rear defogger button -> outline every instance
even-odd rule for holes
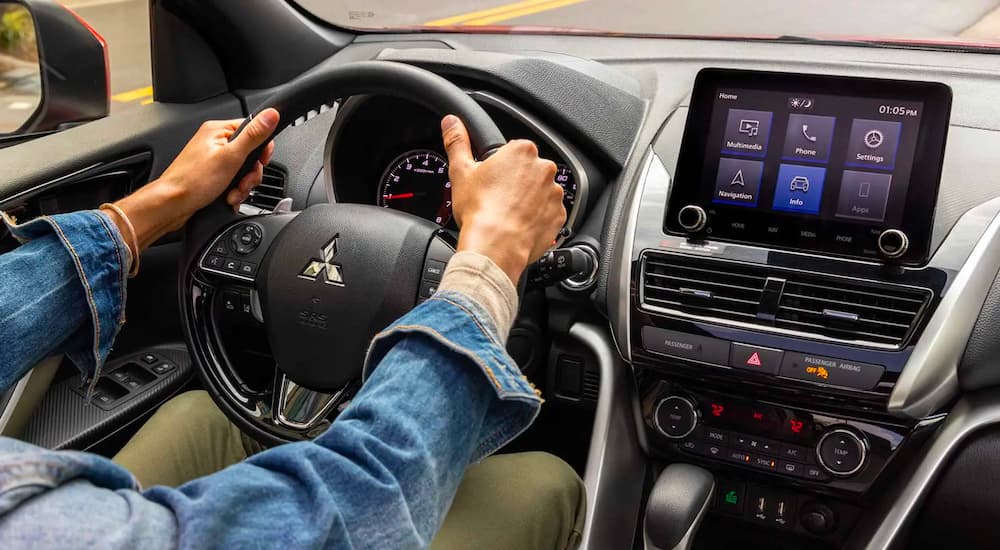
[[[779,372],[779,376],[861,390],[870,390],[876,386],[885,370],[882,366],[861,363],[842,359],[786,352]]]
[[[661,354],[720,365],[727,365],[729,361],[730,349],[730,342],[713,338],[694,335],[652,327],[644,326],[641,333],[644,348],[649,351]]]

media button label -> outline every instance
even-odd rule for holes
[[[768,111],[762,111],[738,109],[730,109],[728,114],[722,151],[728,154],[751,157],[764,157],[766,153],[773,114]]]

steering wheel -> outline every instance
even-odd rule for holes
[[[431,222],[409,214],[370,205],[318,204],[297,213],[238,216],[220,201],[194,215],[187,225],[179,283],[182,324],[197,370],[207,390],[230,419],[259,441],[272,444],[311,438],[323,431],[360,386],[362,365],[372,336],[429,296],[454,249],[453,238]],[[505,143],[504,136],[486,112],[462,90],[440,76],[409,65],[384,61],[366,61],[319,68],[301,76],[263,103],[278,109],[282,120],[275,134],[322,104],[359,94],[385,94],[417,102],[441,116],[451,113],[460,117],[468,127],[475,157],[483,159]],[[253,389],[243,381],[229,360],[221,337],[233,309],[246,311],[263,324],[275,362],[275,374],[270,390]],[[256,162],[264,146],[251,154],[235,182]]]

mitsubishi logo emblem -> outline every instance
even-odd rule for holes
[[[320,251],[320,257],[311,259],[298,276],[301,278],[314,281],[319,279],[321,274],[325,274],[324,283],[339,286],[344,286],[342,269],[340,265],[332,263],[338,251],[337,246],[339,234],[336,234]]]

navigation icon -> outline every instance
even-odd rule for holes
[[[731,182],[730,181],[730,186],[734,186],[739,185],[737,186],[745,187],[744,177],[742,169],[739,169],[734,176]]]

